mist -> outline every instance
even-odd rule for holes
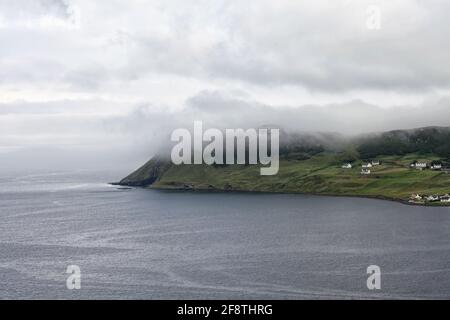
[[[170,134],[174,129],[181,128],[192,130],[194,121],[202,121],[205,128],[217,128],[222,130],[228,128],[256,128],[269,125],[280,128],[287,133],[332,133],[347,138],[362,134],[401,129],[410,129],[429,126],[450,126],[450,96],[425,103],[417,107],[399,106],[384,108],[358,101],[351,101],[343,104],[311,105],[292,107],[267,105],[228,94],[217,92],[201,92],[195,96],[189,98],[181,109],[170,111],[166,108],[158,108],[151,104],[143,104],[128,106],[115,106],[119,111],[113,114],[109,113],[112,108],[82,108],[87,105],[92,106],[95,102],[80,105],[77,113],[67,114],[64,110],[65,103],[73,107],[73,102],[61,102],[61,107],[56,109],[54,102],[48,105],[21,104],[20,112],[11,112],[17,108],[13,105],[3,106],[3,112],[0,116],[0,139],[1,151],[0,166],[3,170],[16,168],[23,169],[106,169],[124,172],[141,164],[157,153],[171,145]]]
[[[266,125],[279,127],[287,132],[328,132],[348,137],[365,133],[430,126],[450,126],[450,45],[448,38],[450,4],[446,1],[398,0],[353,1],[349,0],[303,2],[287,0],[249,2],[212,0],[201,0],[194,3],[178,0],[126,1],[95,2],[84,0],[1,0],[0,5],[0,40],[3,45],[0,51],[0,170],[38,170],[95,169],[128,170],[137,166],[168,145],[170,134],[176,128],[192,128],[194,121],[203,121],[205,128],[255,128]],[[369,5],[379,9],[381,19],[377,29],[367,25]]]

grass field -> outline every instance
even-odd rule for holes
[[[343,169],[335,154],[322,153],[306,160],[281,159],[279,174],[272,176],[260,176],[259,166],[236,165],[221,167],[202,165],[186,165],[176,166],[172,165],[152,187],[157,188],[178,188],[224,190],[258,191],[269,192],[304,193],[335,195],[362,196],[386,198],[397,200],[408,200],[412,193],[426,194],[428,195],[435,194],[441,195],[450,193],[450,175],[440,171],[425,170],[421,171],[409,168],[409,164],[414,160],[419,160],[428,162],[439,159],[433,155],[422,155],[410,154],[406,156],[393,156],[376,158],[382,161],[382,165],[373,167],[370,175],[364,176],[360,174],[362,162],[355,162],[353,169]]]

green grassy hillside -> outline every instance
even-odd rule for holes
[[[187,165],[175,166],[168,160],[156,157],[124,179],[118,184],[136,186],[148,186],[154,188],[208,190],[224,190],[276,192],[375,197],[408,201],[413,193],[427,196],[436,195],[442,196],[450,193],[450,174],[440,171],[411,169],[409,164],[414,161],[430,163],[437,160],[445,167],[450,167],[450,128],[440,127],[427,127],[409,130],[398,130],[349,138],[333,134],[291,134],[283,133],[280,137],[280,169],[278,174],[273,176],[260,176],[260,166],[252,165],[231,165],[227,166]],[[361,166],[365,159],[376,159],[382,161],[382,165],[373,167],[370,175],[361,175]],[[341,165],[346,162],[353,163],[353,169],[342,169]],[[424,201],[428,204],[446,204]]]
[[[340,195],[376,197],[407,201],[413,193],[430,195],[434,194],[441,195],[450,193],[450,175],[440,171],[425,170],[421,171],[409,168],[409,164],[415,160],[421,160],[429,162],[440,158],[432,154],[425,155],[411,154],[400,156],[381,156],[376,158],[382,161],[382,165],[372,168],[372,173],[367,176],[360,175],[362,161],[355,162],[353,169],[342,169],[339,155],[335,153],[321,153],[305,160],[299,160],[282,158],[280,162],[280,169],[278,174],[273,176],[260,176],[259,166],[247,165],[216,166],[198,165],[183,165],[177,166],[169,164],[151,185],[151,188],[209,190],[225,190],[322,194],[327,195]],[[134,182],[147,179],[146,173],[151,165],[150,161],[142,171],[136,171],[133,175]]]

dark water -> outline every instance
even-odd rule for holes
[[[78,172],[4,177],[0,178],[0,298],[146,299],[249,298],[275,299],[330,298],[450,298],[450,208],[423,208],[376,200],[292,195],[183,193],[135,189],[121,191],[102,182],[114,180],[117,176]],[[81,290],[66,289],[66,267],[72,263],[81,267]],[[381,291],[369,291],[366,286],[366,268],[374,264],[381,268]]]

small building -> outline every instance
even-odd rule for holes
[[[440,200],[441,202],[450,203],[450,196],[448,195],[441,197]]]
[[[416,163],[416,168],[421,168],[423,169],[427,168],[428,164],[425,162],[420,162]]]
[[[440,163],[435,163],[431,164],[431,169],[434,170],[441,170],[442,168],[442,164]]]
[[[352,169],[352,164],[350,163],[346,163],[342,165],[342,168],[345,169]]]
[[[364,163],[362,166],[362,168],[372,168],[373,167],[372,163]]]
[[[371,174],[371,170],[369,169],[363,168],[361,172],[361,175],[369,175]]]
[[[378,166],[382,163],[378,160],[374,160],[371,162],[372,166]]]
[[[420,170],[426,169],[428,166],[429,165],[425,162],[418,162],[416,161],[412,163],[411,162],[410,167],[413,168]]]
[[[423,197],[421,195],[417,194],[413,194],[411,197],[412,200],[419,201],[423,199]]]
[[[427,196],[426,199],[427,201],[431,202],[435,202],[440,200],[440,197],[435,195],[429,195],[431,196]]]

